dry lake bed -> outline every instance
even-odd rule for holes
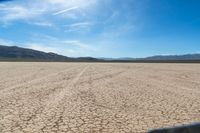
[[[200,121],[200,64],[165,64],[121,63],[46,63],[0,62],[0,132],[5,133],[55,133],[53,132],[62,133],[99,133],[103,132],[108,133],[144,133],[150,129],[187,124]]]

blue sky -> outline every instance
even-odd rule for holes
[[[0,5],[0,45],[14,45],[49,52],[54,52],[68,56],[77,57],[82,56],[105,57],[144,57],[154,55],[182,54],[191,53],[200,53],[200,0],[15,0],[8,2],[2,2]]]

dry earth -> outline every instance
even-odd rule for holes
[[[43,133],[47,132],[88,133],[98,132],[123,133],[143,133],[150,129],[176,125],[187,124],[200,121],[200,64],[122,64],[118,63],[114,64],[110,63],[32,63],[8,63],[2,62],[0,65],[0,132],[5,133],[15,132],[16,133]]]

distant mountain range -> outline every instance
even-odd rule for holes
[[[164,55],[154,56],[143,58],[128,58],[130,57],[124,58],[102,58],[84,57],[74,58],[61,55],[54,53],[48,53],[31,49],[18,47],[16,46],[4,46],[0,45],[0,61],[61,61],[80,62],[200,62],[200,54],[196,54],[176,55]]]
[[[200,60],[200,54],[186,54],[184,55],[165,55],[155,56],[144,58],[147,60]]]
[[[144,58],[132,58],[128,57],[120,58],[100,58],[107,61],[130,61],[141,62],[139,61],[144,62],[157,62],[157,61],[161,62],[164,61],[162,62],[167,61],[165,62],[170,61],[168,62],[172,61],[176,62],[177,61],[199,61],[200,63],[200,54],[187,54],[183,55],[162,55],[152,56]]]
[[[96,61],[100,60],[95,58],[89,57],[84,57],[76,58],[68,57],[54,53],[48,53],[31,49],[18,47],[16,46],[4,46],[0,45],[0,60],[3,61]]]

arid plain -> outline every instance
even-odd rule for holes
[[[75,133],[99,133],[103,132],[108,133],[143,133],[150,129],[186,124],[200,121],[200,64],[166,64],[120,63],[46,63],[0,62],[0,132],[4,133],[8,133],[12,132],[17,133],[53,133],[55,132],[60,133],[64,132]]]

